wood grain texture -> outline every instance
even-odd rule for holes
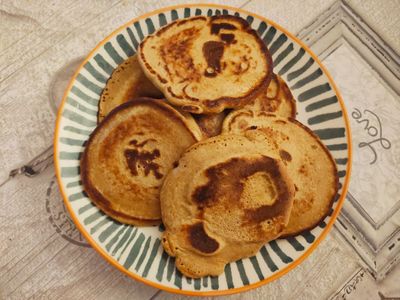
[[[49,219],[49,214],[46,210],[46,193],[50,182],[54,180],[53,169],[49,170],[33,180],[25,177],[19,177],[8,183],[0,190],[1,208],[0,223],[2,227],[1,234],[0,252],[2,255],[0,261],[0,299],[25,299],[33,297],[45,299],[92,299],[97,295],[111,292],[126,298],[134,292],[141,299],[146,299],[152,296],[157,290],[130,279],[111,266],[105,261],[91,248],[78,246],[67,241],[58,234]],[[62,201],[55,184],[51,201]]]

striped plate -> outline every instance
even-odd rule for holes
[[[155,287],[173,292],[194,295],[198,294],[205,295],[228,294],[246,290],[266,283],[281,276],[299,264],[320,242],[330,229],[342,205],[348,184],[351,161],[351,149],[349,125],[343,102],[330,76],[313,53],[300,41],[278,25],[260,16],[236,8],[206,4],[169,7],[144,15],[125,24],[100,43],[88,56],[74,75],[66,91],[58,116],[55,137],[55,162],[58,181],[67,207],[76,225],[94,248],[116,267],[130,276]],[[340,179],[340,190],[330,215],[314,229],[292,238],[275,240],[265,245],[256,256],[234,262],[226,266],[224,273],[217,277],[207,277],[193,280],[184,276],[175,268],[174,259],[166,254],[160,244],[162,227],[139,228],[120,224],[107,217],[92,204],[83,191],[80,179],[79,161],[85,142],[95,127],[99,98],[107,80],[117,65],[136,52],[141,40],[162,26],[174,20],[199,15],[208,15],[229,14],[240,16],[248,21],[259,34],[271,52],[275,66],[274,70],[286,80],[298,102],[298,119],[312,129],[328,147],[336,160]]]

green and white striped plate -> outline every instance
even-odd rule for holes
[[[300,41],[276,24],[264,18],[236,8],[208,5],[188,5],[165,8],[134,19],[117,30],[100,43],[88,56],[74,75],[66,92],[58,116],[55,137],[55,163],[59,184],[67,207],[77,226],[95,249],[115,266],[132,277],[155,287],[178,293],[208,295],[233,293],[246,290],[268,282],[281,276],[299,264],[319,243],[332,225],[342,205],[348,184],[351,161],[351,149],[349,125],[343,102],[329,75],[313,53]],[[227,14],[237,15],[247,20],[258,33],[270,50],[274,63],[274,71],[285,79],[297,101],[299,120],[310,127],[323,141],[336,159],[340,181],[340,190],[330,215],[312,230],[292,238],[275,240],[265,245],[256,256],[234,262],[226,266],[224,273],[217,277],[207,277],[193,280],[182,275],[175,267],[174,258],[170,257],[164,252],[160,242],[162,227],[139,228],[118,223],[109,218],[93,205],[84,193],[80,178],[79,160],[86,141],[96,125],[96,118],[100,94],[115,67],[128,57],[136,53],[139,44],[144,37],[172,21],[197,15],[208,15]]]

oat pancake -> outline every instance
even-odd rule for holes
[[[185,118],[176,110],[161,100],[156,100],[148,98],[139,98],[120,105],[108,114],[91,135],[86,146],[81,162],[81,175],[84,188],[90,199],[103,211],[111,217],[123,223],[137,225],[144,225],[159,224],[161,220],[159,196],[161,185],[166,175],[185,149],[197,141],[195,135],[190,129]]]
[[[289,117],[296,118],[296,103],[292,94],[289,88],[286,83],[279,75],[273,74],[272,79],[267,89],[266,89],[258,96],[243,107],[242,109],[249,110],[256,112],[267,112],[275,114],[279,116],[285,117]]]
[[[223,133],[248,134],[252,131],[263,132],[264,137],[259,138],[264,140],[265,147],[267,148],[277,156],[279,155],[286,165],[289,176],[293,180],[296,192],[295,191],[294,202],[288,226],[283,230],[283,236],[291,236],[314,227],[329,213],[338,190],[338,178],[336,164],[329,151],[320,140],[310,129],[294,119],[278,117],[272,114],[237,111],[226,118],[223,125]]]
[[[234,16],[223,15],[210,17],[198,16],[176,21],[171,23],[144,39],[140,46],[139,53],[139,61],[148,78],[162,91],[168,101],[186,111],[193,113],[218,113],[227,108],[233,108],[242,106],[254,98],[264,89],[268,86],[272,75],[272,59],[265,45],[257,34],[244,19]]]
[[[101,122],[106,115],[113,109],[121,104],[138,97],[163,98],[163,95],[147,78],[143,72],[139,64],[137,55],[136,54],[128,58],[115,69],[106,84],[105,88],[104,88],[100,98],[98,114],[98,122]]]
[[[162,218],[166,229],[163,235],[163,245],[168,254],[176,257],[176,266],[185,276],[198,277],[209,275],[215,276],[223,273],[226,263],[253,255],[267,242],[278,237],[288,222],[294,193],[294,186],[287,173],[284,164],[277,158],[269,157],[264,144],[244,136],[227,134],[214,137],[197,143],[185,151],[175,168],[170,171],[165,180],[161,192],[161,202]]]

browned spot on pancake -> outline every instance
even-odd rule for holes
[[[196,106],[190,105],[184,105],[186,106],[182,106],[181,108],[183,111],[190,112],[194,113],[199,112],[200,108]]]
[[[234,34],[221,34],[220,36],[221,40],[222,40],[228,44],[229,44],[233,43],[235,36]]]
[[[207,234],[204,229],[204,224],[200,222],[193,225],[188,226],[188,237],[191,244],[194,248],[204,253],[211,253],[215,252],[218,248],[219,247],[219,243],[214,239],[207,235]]]
[[[253,125],[249,127],[251,128],[249,129],[254,130],[258,128],[258,127],[254,125]]]
[[[288,123],[284,120],[275,120],[275,123],[281,124],[285,124]]]
[[[232,71],[234,75],[235,74],[238,75],[247,71],[250,67],[250,59],[246,56],[241,56],[240,58],[240,62],[242,63],[234,64],[234,67]]]
[[[179,162],[177,161],[176,160],[173,164],[173,168],[177,168],[179,166]]]
[[[238,125],[241,130],[243,130],[248,126],[248,122],[245,120],[240,120]]]
[[[317,149],[318,147],[315,145],[311,145],[312,150],[313,149]]]
[[[145,145],[150,141],[156,141],[153,139],[148,139],[144,141],[141,143],[140,144],[137,140],[133,139],[135,140],[131,140],[129,143],[129,144],[134,146],[138,148],[142,148]]]
[[[268,99],[264,94],[261,99],[260,106],[263,111],[270,112],[276,112],[281,103],[279,100],[273,99]]]
[[[176,98],[181,99],[183,99],[183,96],[175,94],[172,90],[172,89],[169,85],[167,88],[168,92]]]
[[[224,51],[224,47],[225,47],[223,42],[213,41],[209,41],[205,43],[204,44],[202,49],[203,53],[203,54],[207,62],[208,66],[205,71],[204,75],[208,77],[215,77],[221,70],[221,65],[220,61],[222,57]]]
[[[197,204],[199,208],[212,206],[222,199],[229,199],[231,205],[241,205],[239,201],[243,192],[245,180],[249,177],[256,173],[261,172],[267,173],[276,187],[277,197],[275,201],[272,205],[264,205],[254,209],[244,209],[245,216],[245,223],[257,223],[284,213],[288,204],[290,197],[290,191],[285,181],[283,182],[277,161],[269,157],[263,156],[257,159],[233,158],[223,163],[218,164],[209,168],[204,172],[209,181],[204,185],[196,189],[192,195],[192,199]]]
[[[232,30],[236,30],[237,28],[237,27],[229,23],[214,23],[212,24],[211,25],[211,34],[219,34],[219,33],[221,29]]]
[[[305,213],[309,212],[309,211],[312,207],[314,202],[314,198],[311,193],[306,193],[303,198],[295,198],[295,203],[294,208],[291,213],[297,216],[300,216],[304,214]]]
[[[215,107],[217,107],[219,105],[218,101],[207,101],[205,104],[206,106],[210,108]]]
[[[262,127],[259,129],[267,135],[267,136],[274,137],[276,136],[276,133],[272,128],[268,127]]]
[[[207,185],[196,189],[195,193],[193,195],[193,199],[198,205],[200,207],[210,203],[216,199],[215,195],[216,195],[218,191],[218,187],[216,185],[210,184],[212,185]]]
[[[222,63],[222,70],[226,69],[227,65],[227,64],[224,60]]]
[[[163,43],[159,48],[160,56],[164,61],[167,73],[172,78],[175,76],[179,78],[183,78],[187,81],[196,81],[201,75],[197,71],[195,67],[189,50],[192,48],[193,42],[196,38],[199,33],[199,29],[193,27],[182,30],[178,33],[173,35],[163,42]]]
[[[127,163],[132,175],[138,176],[138,168],[139,166],[143,167],[145,176],[148,176],[151,171],[157,179],[160,179],[164,176],[159,171],[160,166],[153,161],[160,156],[160,152],[157,148],[150,152],[142,149],[147,143],[154,139],[149,139],[140,143],[136,140],[132,140],[129,144],[135,147],[134,149],[125,149],[124,153]]]
[[[287,161],[289,161],[289,163],[292,159],[291,154],[286,151],[281,149],[279,152],[279,154],[282,159],[282,160]]]
[[[165,83],[163,84],[167,83],[167,80],[163,78],[159,75],[157,73],[157,76],[161,83]]]
[[[298,189],[297,185],[294,185],[295,190],[297,193]]]
[[[307,172],[306,165],[303,164],[299,169],[299,172],[305,175],[307,175]]]
[[[247,220],[257,223],[273,218],[277,216],[283,215],[287,207],[287,203],[291,196],[289,188],[286,183],[282,180],[278,171],[278,167],[276,161],[270,158],[272,161],[265,166],[272,180],[276,186],[278,195],[276,201],[271,205],[263,205],[258,208],[254,209],[248,209],[245,211]]]

